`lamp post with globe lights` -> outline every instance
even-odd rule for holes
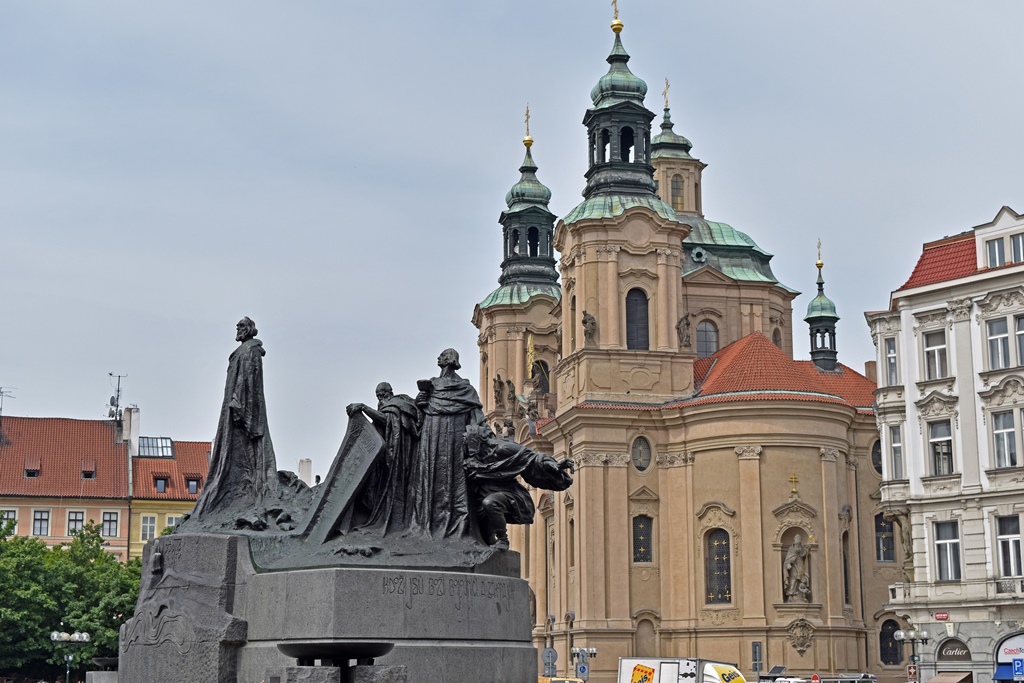
[[[59,643],[67,645],[84,645],[89,643],[91,637],[88,632],[77,632],[71,633],[54,631],[50,635],[51,640],[55,645]],[[73,659],[71,652],[65,652],[64,657],[66,665],[66,672],[65,683],[69,683],[70,671],[70,665]]]
[[[921,661],[917,653],[917,644],[926,645],[929,641],[929,633],[925,630],[917,630],[912,626],[907,630],[897,630],[893,635],[894,639],[901,642],[905,641],[911,643],[912,652],[910,660],[912,664],[917,664]]]

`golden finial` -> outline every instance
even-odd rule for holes
[[[796,490],[796,485],[799,481],[799,480],[795,472],[792,472],[788,480],[792,485],[791,493],[796,493],[797,489]]]
[[[530,112],[528,102],[527,104],[525,114],[525,121],[526,133],[523,139],[523,143],[527,148],[531,147],[533,143],[533,139],[530,134],[529,122],[530,120]]]
[[[662,93],[664,97],[664,107],[666,110],[669,109],[669,101],[668,97],[670,85],[669,81],[666,77],[665,82],[664,89]]]
[[[613,7],[614,16],[613,21],[611,25],[611,29],[617,34],[621,32],[623,28],[623,24],[619,18],[618,4],[618,0],[612,0],[611,3]]]
[[[818,257],[816,263],[816,267],[820,270],[824,266],[823,262],[821,258],[821,242],[820,237],[817,242],[817,251]]]

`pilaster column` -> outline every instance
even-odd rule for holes
[[[674,327],[674,321],[670,321],[668,294],[670,287],[668,261],[671,250],[666,248],[660,248],[656,250],[657,260],[658,281],[656,290],[658,314],[658,320],[656,332],[657,350],[671,350],[670,343],[669,329]]]
[[[819,545],[823,550],[822,564],[812,578],[812,595],[815,601],[823,603],[826,611],[826,624],[844,624],[843,608],[844,604],[842,577],[842,556],[839,523],[839,504],[837,478],[837,462],[839,458],[839,452],[837,448],[820,447],[823,536]],[[824,584],[824,596],[814,589],[815,579]]]
[[[604,294],[605,304],[607,308],[605,329],[598,331],[604,348],[621,348],[620,325],[620,310],[622,303],[619,296],[618,253],[622,247],[614,245],[609,245],[603,248],[606,254],[606,262],[604,268],[605,290]]]
[[[680,254],[673,250],[670,254],[668,261],[668,278],[667,287],[669,295],[668,304],[669,316],[666,320],[666,323],[669,328],[670,349],[674,350],[678,348],[678,335],[674,340],[672,336],[676,324],[680,317],[679,306],[679,296],[681,287]]]
[[[736,446],[735,451],[738,458],[740,513],[740,533],[744,548],[742,563],[742,581],[743,591],[742,620],[744,626],[766,626],[764,590],[764,577],[766,573],[763,555],[763,538],[760,465],[762,447],[758,445]]]
[[[572,298],[575,293],[575,278],[572,274],[574,270],[563,265],[562,270],[562,288],[563,292],[562,305],[561,336],[562,357],[568,356],[574,350],[572,347],[572,336],[575,323],[571,304]]]
[[[518,393],[525,393],[524,381],[526,377],[525,370],[526,353],[525,344],[525,327],[518,326],[509,329],[509,335],[515,340],[514,347],[515,359],[513,365],[515,369],[514,381]],[[514,397],[509,397],[509,401],[514,401]]]
[[[961,397],[970,397],[975,390],[974,383],[977,377],[972,364],[974,352],[972,348],[972,333],[970,315],[973,309],[973,302],[969,297],[948,302],[947,307],[951,314],[952,340],[948,353],[952,354],[950,360],[951,369],[957,378],[957,394]],[[967,491],[977,491],[981,489],[981,471],[980,460],[976,454],[979,433],[975,408],[968,403],[960,411],[958,422],[960,442],[963,446],[960,450],[960,467],[963,489]],[[984,322],[978,321],[983,338],[985,334]]]

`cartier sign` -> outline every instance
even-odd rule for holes
[[[971,661],[971,655],[969,650],[965,643],[958,639],[953,638],[943,642],[939,650],[937,659],[945,661]]]

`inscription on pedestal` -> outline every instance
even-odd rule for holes
[[[474,598],[496,600],[505,610],[510,609],[516,595],[516,587],[513,582],[476,577],[454,578],[443,575],[432,576],[428,575],[395,573],[384,576],[382,583],[382,595],[398,597],[405,608],[410,609],[424,601],[447,601],[458,610],[462,610]]]

